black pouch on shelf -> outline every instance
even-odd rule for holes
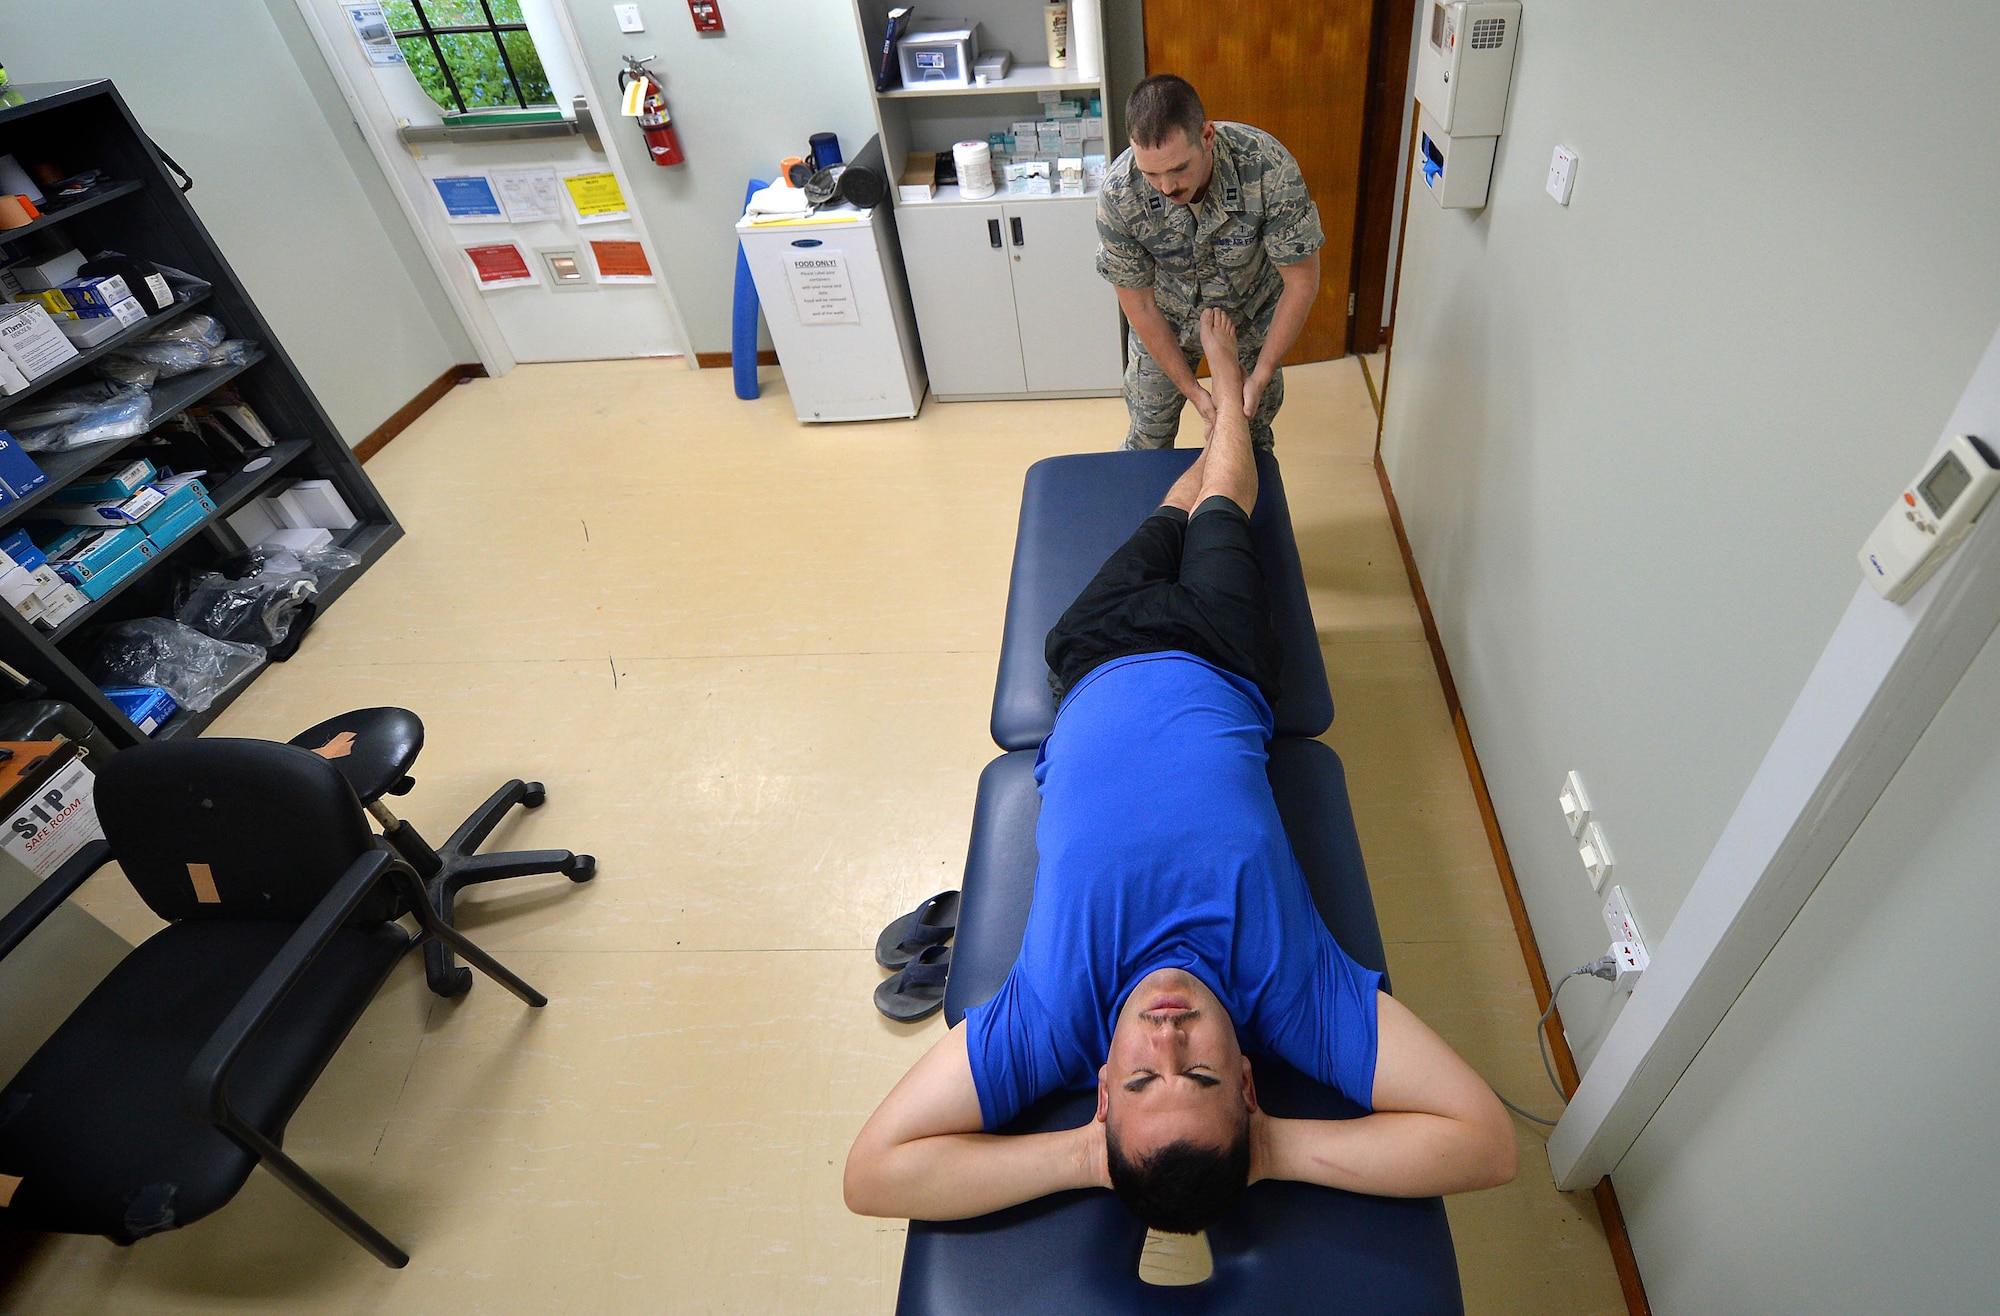
[[[165,273],[151,261],[106,250],[80,266],[79,275],[86,277],[106,277],[115,275],[124,279],[129,290],[149,315],[157,315],[173,309],[175,302],[174,292]]]
[[[0,672],[19,686],[20,698],[0,705],[0,741],[33,741],[54,739],[58,736],[79,744],[99,765],[116,751],[111,741],[82,711],[67,703],[48,698],[48,689],[40,683],[27,679],[10,667],[0,663]]]

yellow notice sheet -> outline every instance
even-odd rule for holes
[[[579,225],[627,219],[627,205],[615,176],[609,172],[591,172],[564,176],[564,183]]]

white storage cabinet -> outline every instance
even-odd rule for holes
[[[1122,380],[1121,324],[1114,289],[1095,275],[1095,196],[966,202],[943,200],[898,207],[897,220],[932,391],[944,401],[1030,396],[1089,396],[1119,394]]]

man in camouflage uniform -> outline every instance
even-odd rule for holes
[[[1318,290],[1322,226],[1296,161],[1272,135],[1242,124],[1210,122],[1191,84],[1165,73],[1142,80],[1127,102],[1127,127],[1132,145],[1109,167],[1098,198],[1096,271],[1114,286],[1133,333],[1124,388],[1131,418],[1125,448],[1172,447],[1185,403],[1193,402],[1208,428],[1214,423],[1214,403],[1194,374],[1201,355],[1200,316],[1210,306],[1225,311],[1238,328],[1239,359],[1248,375],[1243,396],[1254,445],[1262,449],[1273,445],[1271,422],[1283,401],[1282,358],[1295,342]]]

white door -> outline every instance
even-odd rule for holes
[[[635,212],[609,219],[587,214],[592,198],[631,194],[618,157],[593,150],[581,134],[477,142],[411,141],[404,136],[444,126],[448,110],[515,107],[557,111],[570,123],[581,95],[602,134],[635,131],[616,111],[591,99],[562,0],[490,0],[488,7],[499,30],[491,36],[459,32],[432,42],[421,27],[485,21],[479,5],[380,0],[381,20],[352,18],[353,0],[296,0],[473,338],[489,371],[500,374],[514,363],[685,354],[686,334],[662,280],[651,242]],[[517,255],[527,274],[526,282],[497,281]],[[572,197],[572,179],[583,179],[585,208]],[[499,218],[481,217],[489,196],[500,204]],[[582,278],[560,283],[557,272],[573,268]],[[455,77],[439,74],[438,52]],[[562,123],[521,128],[545,133]]]
[[[1027,389],[1002,207],[997,204],[909,204],[896,207],[896,221],[931,389],[941,399],[1019,394]]]
[[[1119,310],[1114,289],[1095,273],[1095,198],[1039,198],[1009,203],[1004,208],[1026,387],[1032,393],[1115,394],[1122,391],[1122,359]]]

